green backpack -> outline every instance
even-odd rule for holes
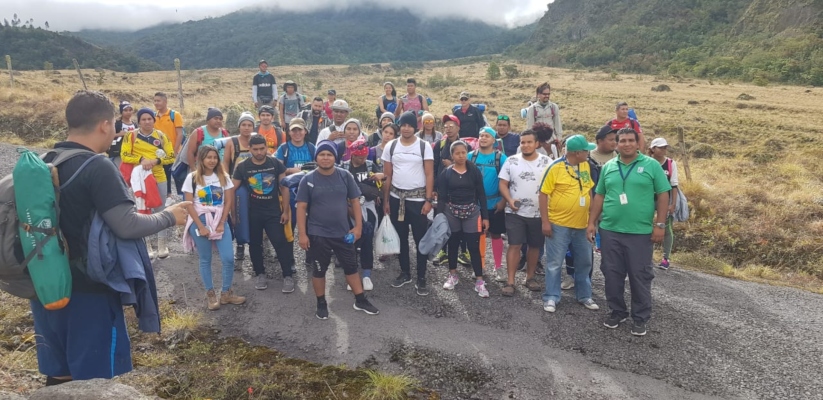
[[[29,299],[37,298],[48,311],[64,308],[69,302],[72,285],[68,254],[59,229],[59,191],[69,185],[89,163],[100,155],[91,156],[68,181],[60,184],[56,167],[70,159],[91,152],[82,149],[54,150],[46,154],[57,153],[52,163],[47,164],[33,152],[22,148],[17,151],[22,155],[14,167],[13,173],[0,180],[0,289],[16,296]]]

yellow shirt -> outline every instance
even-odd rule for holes
[[[121,150],[121,159],[123,163],[133,164],[139,167],[141,158],[150,159],[161,158],[161,163],[152,167],[152,172],[155,178],[158,183],[166,182],[167,178],[163,166],[173,164],[175,160],[175,155],[172,144],[166,135],[156,129],[148,136],[142,137],[138,134],[139,130],[131,132],[124,137]],[[157,157],[156,151],[161,148],[165,153],[165,157]]]
[[[591,190],[594,186],[591,176],[588,162],[583,162],[576,168],[566,163],[566,158],[562,157],[550,165],[544,174],[540,192],[549,196],[548,213],[550,222],[563,227],[578,229],[585,229],[588,225],[589,209],[591,198]]]
[[[184,124],[182,114],[176,111],[174,113],[174,121],[171,120],[171,110],[169,109],[165,114],[161,114],[158,110],[156,114],[155,123],[155,129],[158,130],[166,135],[173,145],[176,141],[177,137],[176,128],[182,128]]]

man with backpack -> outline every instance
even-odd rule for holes
[[[561,121],[559,108],[557,104],[550,101],[551,92],[551,88],[548,82],[544,82],[536,88],[537,98],[537,102],[532,104],[526,109],[527,129],[532,129],[536,123],[543,123],[549,126],[553,131],[553,136],[548,140],[558,140],[563,137],[562,125]]]
[[[454,111],[453,113],[460,121],[459,127],[460,125],[459,137],[463,138],[467,137],[476,138],[478,137],[478,133],[482,127],[486,126],[486,123],[480,110],[475,106],[471,104],[469,93],[465,91],[460,94],[460,108]]]
[[[333,141],[339,145],[345,141],[344,136],[344,123],[347,121],[352,110],[344,99],[334,101],[332,107],[333,123],[329,126],[323,129],[319,134],[317,143],[324,140],[329,140]]]
[[[297,84],[293,81],[289,80],[284,83],[283,88],[284,92],[280,99],[279,105],[280,119],[283,126],[288,126],[291,120],[299,115],[304,105],[303,96],[297,90]]]
[[[410,271],[410,248],[408,238],[410,228],[418,250],[416,259],[417,275],[416,291],[418,295],[425,296],[429,294],[426,277],[427,256],[420,252],[419,243],[428,229],[428,221],[427,214],[431,211],[434,193],[434,159],[431,146],[414,135],[418,128],[416,116],[411,112],[404,112],[400,118],[400,137],[390,142],[387,150],[383,151],[382,156],[385,179],[385,184],[389,189],[385,191],[383,207],[385,215],[389,215],[392,223],[400,238],[400,247],[399,260],[401,272],[391,285],[398,288],[412,282]]]
[[[502,266],[503,250],[504,246],[502,236],[506,231],[505,222],[505,202],[499,192],[499,176],[502,165],[507,161],[507,156],[495,148],[496,132],[489,127],[484,127],[479,134],[479,148],[468,153],[468,160],[475,164],[481,171],[487,202],[486,206],[489,218],[489,227],[486,235],[491,238],[492,250],[494,261],[494,279],[499,282],[505,282],[508,274],[499,271]],[[481,254],[485,254],[485,240],[481,235]]]
[[[442,119],[444,133],[444,137],[439,141],[435,143],[433,151],[434,153],[434,160],[435,176],[439,176],[440,172],[452,165],[450,148],[451,144],[459,139],[460,125],[460,119],[453,115],[444,115]]]
[[[502,145],[502,151],[507,156],[511,156],[517,153],[520,143],[520,135],[511,132],[511,121],[508,115],[502,114],[498,115],[495,127],[497,132],[497,142]]]
[[[93,217],[98,214],[114,235],[122,239],[137,239],[157,233],[173,226],[185,224],[190,202],[181,202],[153,215],[138,214],[120,173],[112,163],[97,155],[108,150],[114,137],[115,107],[103,93],[91,91],[78,91],[65,107],[68,132],[66,141],[57,143],[54,149],[43,158],[43,162],[55,164],[61,185],[59,204],[59,219],[55,227],[65,240],[72,279],[70,300],[65,307],[55,310],[46,310],[38,298],[31,299],[31,309],[34,322],[37,357],[40,372],[46,375],[46,385],[50,386],[74,380],[107,379],[129,372],[132,368],[129,337],[127,331],[121,294],[102,284],[94,282],[84,273],[89,253],[89,232]],[[44,257],[60,257],[54,253]],[[51,186],[52,181],[42,183]]]
[[[135,122],[132,119],[134,110],[130,103],[124,100],[119,105],[121,116],[115,123],[115,137],[107,153],[112,162],[119,168],[121,161],[120,153],[121,151],[123,137],[137,129]]]
[[[304,165],[313,161],[315,152],[315,144],[306,141],[306,128],[305,121],[300,118],[293,118],[288,129],[290,133],[288,142],[281,145],[277,150],[274,157],[281,161],[285,166],[287,176],[301,171]]]
[[[639,123],[636,119],[630,117],[630,111],[628,103],[623,101],[617,103],[615,109],[616,117],[607,123],[612,129],[617,130],[625,128],[629,128],[637,132],[639,139],[638,145],[640,150],[642,151],[646,149],[645,144],[645,137]]]
[[[394,113],[396,117],[398,117],[405,112],[411,112],[417,117],[418,126],[421,126],[421,119],[422,113],[419,111],[429,111],[428,102],[424,97],[416,92],[416,80],[413,78],[407,78],[407,94],[399,97],[397,101],[397,106]]]
[[[275,76],[267,71],[268,65],[265,59],[259,62],[259,72],[254,76],[252,86],[252,99],[256,108],[266,105],[274,107],[277,107],[277,102],[278,96]]]
[[[163,92],[157,92],[154,96],[154,105],[156,110],[155,129],[163,133],[172,142],[175,155],[182,151],[182,146],[185,134],[183,129],[184,123],[182,115],[168,107],[168,96]],[[166,165],[164,168],[167,178],[167,193],[170,198],[172,193],[171,188],[172,175],[171,170],[172,165]],[[182,187],[182,182],[174,182],[179,192]]]
[[[260,120],[260,124],[256,127],[255,132],[266,139],[268,155],[273,155],[281,144],[285,143],[285,138],[282,130],[278,125],[273,123],[276,114],[274,108],[268,105],[262,105],[258,111],[258,116]]]
[[[319,132],[326,128],[332,124],[332,119],[328,117],[325,114],[323,110],[323,99],[318,96],[311,101],[311,110],[303,110],[300,114],[300,118],[305,121],[306,131],[305,141],[312,144],[312,145],[316,143],[319,136]]]

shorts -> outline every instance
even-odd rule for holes
[[[541,248],[544,244],[545,238],[542,232],[542,223],[540,218],[528,218],[520,216],[516,214],[507,214],[505,220],[505,224],[508,237],[508,241],[509,245],[521,245],[526,244],[531,247]]]
[[[72,292],[69,304],[61,310],[46,311],[38,300],[30,300],[34,323],[37,355],[39,371],[49,377],[71,376],[73,380],[85,380],[97,378],[109,379],[133,370],[129,341],[120,294],[112,292],[94,293]]]
[[[482,219],[480,209],[478,206],[468,219],[460,219],[454,216],[448,208],[443,212],[446,215],[450,230],[453,233],[457,232],[470,233],[478,233],[482,232]]]
[[[489,220],[489,233],[496,235],[501,235],[506,233],[506,215],[505,210],[495,214],[495,209],[488,210]]]
[[[331,262],[332,252],[336,255],[338,261],[341,265],[345,275],[351,275],[357,273],[358,268],[357,261],[356,249],[354,244],[348,244],[344,242],[343,238],[329,238],[312,235],[309,235],[309,241],[310,245],[306,255],[307,262],[312,268],[314,278],[325,278],[328,267]]]

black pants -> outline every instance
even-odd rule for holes
[[[472,268],[476,277],[483,277],[483,272],[481,262],[480,248],[479,242],[481,233],[473,233],[455,232],[450,237],[448,241],[448,261],[450,269],[456,269],[457,265],[458,251],[459,246],[463,245],[468,247],[468,251],[470,255]]]
[[[259,275],[265,273],[265,267],[263,263],[263,233],[265,232],[269,240],[275,251],[282,270],[283,277],[291,276],[294,263],[293,243],[287,240],[284,229],[284,225],[280,224],[280,215],[267,215],[256,213],[254,209],[250,208],[249,217],[249,253],[255,275]]]
[[[173,176],[171,171],[172,165],[164,165],[163,168],[165,172],[166,176],[167,190],[167,192],[170,196],[173,192],[172,191],[172,180]],[[165,199],[162,200],[165,202]]]
[[[650,234],[626,234],[609,231],[601,228],[601,267],[605,280],[605,292],[609,308],[622,318],[629,316],[624,297],[625,278],[628,274],[631,296],[631,317],[635,322],[644,323],[650,319],[652,308],[651,286],[654,276],[653,267],[649,264],[653,251],[653,245]]]
[[[370,270],[373,268],[374,260],[374,225],[369,221],[363,220],[361,238],[355,242],[355,247],[359,249],[358,254],[362,270]]]
[[[356,250],[354,244],[348,244],[341,238],[329,238],[312,235],[309,235],[309,241],[310,245],[306,255],[307,261],[312,268],[312,276],[315,278],[325,278],[328,267],[331,261],[332,252],[336,255],[338,261],[341,265],[345,275],[357,274]]]
[[[397,221],[400,202],[400,200],[390,196],[390,214],[391,221],[399,236],[400,240],[400,249],[399,260],[401,271],[405,274],[410,275],[410,247],[408,239],[409,231],[411,229],[414,241],[417,246],[428,229],[428,220],[427,216],[421,213],[424,202],[412,201],[405,201],[405,210],[404,221]],[[422,254],[417,249],[417,275],[418,279],[425,279],[427,263],[427,256]]]

